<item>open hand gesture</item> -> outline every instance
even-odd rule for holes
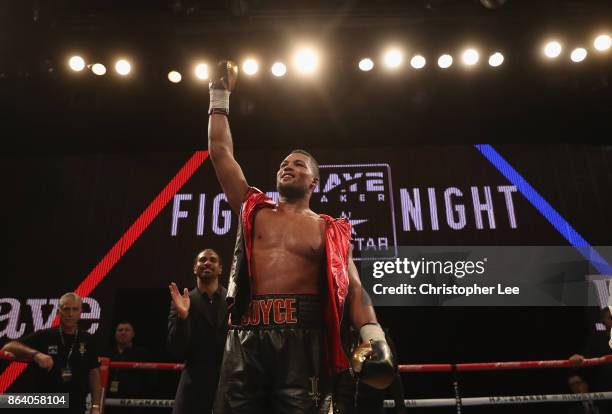
[[[176,283],[172,282],[169,286],[170,294],[178,315],[182,319],[186,319],[188,315],[190,306],[190,301],[189,292],[187,288],[183,289],[183,294],[181,295],[177,287]]]

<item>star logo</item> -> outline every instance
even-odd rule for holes
[[[352,219],[352,212],[349,211],[348,214],[343,211],[341,213],[341,217],[347,219],[351,225],[351,229],[352,235],[357,235],[357,233],[355,229],[356,226],[367,222],[369,220],[365,219]]]
[[[377,260],[385,258],[395,258],[397,254],[397,247],[393,195],[391,183],[391,170],[389,164],[374,164],[320,165],[320,183],[313,192],[315,206],[333,217],[338,217],[348,222],[351,226],[350,242],[353,249],[353,260],[357,261],[366,260]]]

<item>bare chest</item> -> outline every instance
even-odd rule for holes
[[[324,236],[325,224],[322,219],[310,215],[280,212],[274,209],[261,209],[257,214],[255,218],[253,238],[255,249],[278,249],[307,258],[317,259],[322,256],[324,249]]]

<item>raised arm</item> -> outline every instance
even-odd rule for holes
[[[241,168],[235,159],[233,153],[233,144],[227,116],[213,113],[209,119],[208,142],[209,154],[218,179],[232,209],[237,213],[239,212],[241,205],[248,190],[248,184]]]
[[[238,71],[236,64],[229,61],[221,61],[210,83],[210,100],[208,136],[208,144],[209,154],[218,179],[232,209],[238,213],[246,195],[249,187],[242,170],[233,155],[233,142],[228,121],[229,107],[229,96],[235,85]]]

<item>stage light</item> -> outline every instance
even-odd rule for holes
[[[170,82],[174,83],[178,83],[181,82],[182,78],[182,75],[177,71],[170,71],[168,74],[168,78]]]
[[[294,60],[295,67],[300,73],[305,74],[310,74],[314,73],[317,67],[318,63],[318,59],[317,55],[314,50],[307,48],[299,50],[295,55]]]
[[[106,68],[103,64],[97,63],[96,63],[91,66],[91,71],[96,75],[101,76],[105,74],[106,74],[107,69]]]
[[[416,56],[413,56],[410,62],[411,66],[416,69],[422,69],[426,64],[426,60],[423,56],[419,55],[414,55]]]
[[[383,60],[386,66],[391,69],[395,69],[399,67],[403,60],[403,56],[402,52],[396,49],[392,49],[387,51],[384,55]]]
[[[272,65],[271,70],[272,74],[277,77],[281,77],[285,75],[287,71],[286,65],[280,62],[276,62]]]
[[[448,68],[453,64],[453,59],[451,55],[447,54],[442,54],[438,59],[438,66],[443,69],[447,69]]]
[[[502,7],[506,2],[506,0],[480,0],[481,4],[488,9],[496,9]]]
[[[583,48],[575,48],[571,53],[570,58],[573,62],[577,63],[582,61],[586,58],[587,54],[587,50]]]
[[[612,45],[612,39],[609,35],[605,34],[601,34],[595,38],[593,45],[594,45],[595,49],[601,52],[609,50]]]
[[[561,44],[557,41],[550,41],[545,45],[544,49],[544,53],[546,57],[550,58],[554,58],[558,57],[561,53],[562,52],[562,48]]]
[[[258,71],[258,62],[253,59],[248,59],[243,62],[242,68],[245,74],[250,76],[255,75]]]
[[[85,66],[85,62],[83,58],[79,56],[72,56],[69,60],[69,67],[74,71],[78,72],[83,70]]]
[[[374,62],[369,58],[364,58],[359,61],[359,69],[363,71],[368,71],[372,70],[374,66]]]
[[[497,67],[501,65],[504,61],[504,57],[502,53],[498,52],[496,52],[490,56],[488,62],[491,67]]]
[[[196,77],[200,80],[204,80],[208,79],[209,75],[208,66],[209,65],[202,63],[196,65],[195,70],[194,72]]]
[[[479,55],[478,51],[472,48],[465,50],[462,55],[462,60],[464,64],[468,66],[472,66],[478,63],[479,59]]]
[[[131,67],[130,63],[126,60],[125,59],[121,59],[117,61],[115,65],[115,69],[118,74],[122,76],[124,76],[128,75],[131,71]]]

